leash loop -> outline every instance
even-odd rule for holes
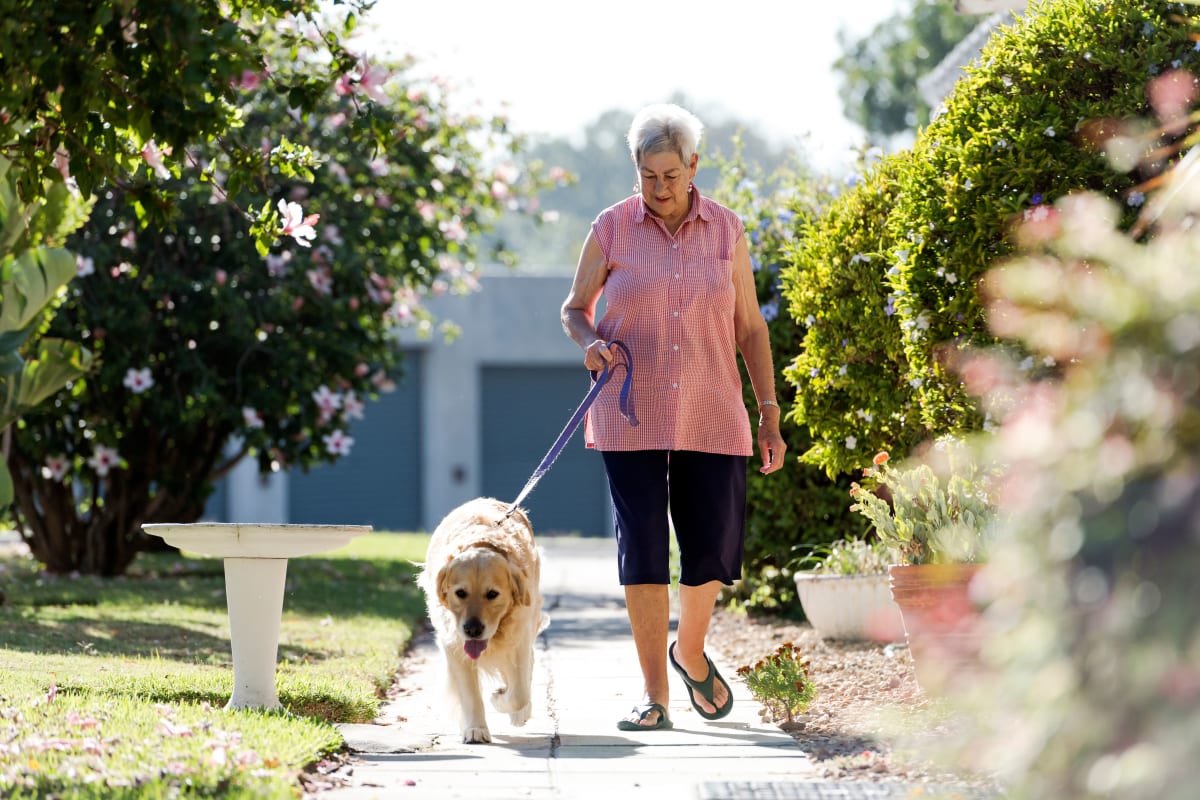
[[[598,378],[592,373],[594,381],[591,388],[521,491],[505,513],[506,518],[511,516],[540,479],[550,468],[584,418],[600,392],[612,377],[618,367],[625,369],[625,375],[619,396],[619,411],[632,428],[639,424],[635,411],[632,393],[633,363],[632,355],[628,347],[620,340],[611,340],[607,345],[620,351],[623,360],[615,358],[605,366]]]

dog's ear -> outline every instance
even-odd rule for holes
[[[442,604],[446,606],[450,578],[452,559],[451,559],[439,569],[436,578],[436,582],[437,596]]]
[[[526,580],[516,566],[510,563],[509,565],[509,573],[512,586],[512,596],[516,605],[527,606],[532,605],[532,600]]]

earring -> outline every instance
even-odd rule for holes
[[[693,187],[690,183],[687,189],[687,193],[692,193]]]

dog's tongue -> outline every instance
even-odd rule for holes
[[[472,659],[478,659],[487,646],[487,640],[469,639],[464,642],[464,649],[467,655]]]

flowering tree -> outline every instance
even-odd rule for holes
[[[14,476],[22,535],[51,570],[119,575],[143,545],[142,522],[196,520],[216,479],[248,454],[266,471],[336,460],[354,446],[346,425],[364,413],[364,400],[390,386],[401,367],[393,333],[407,323],[432,333],[435,324],[421,306],[424,294],[474,288],[475,234],[501,209],[526,209],[538,178],[520,173],[502,155],[516,147],[501,120],[455,119],[447,112],[440,87],[415,85],[404,78],[409,64],[359,64],[306,113],[294,108],[259,74],[239,78],[244,125],[228,137],[231,148],[196,148],[184,159],[195,167],[163,179],[178,200],[176,218],[139,224],[139,194],[118,186],[106,191],[76,241],[80,274],[50,331],[88,341],[102,365],[48,406],[23,417],[8,458]],[[255,184],[232,182],[230,153],[310,151],[314,167],[270,175]],[[253,194],[267,194],[276,213],[278,245],[266,248],[243,226],[238,209]],[[242,444],[230,457],[224,451],[231,438]]]
[[[260,75],[273,91],[299,110],[311,111],[330,82],[350,73],[365,87],[372,83],[342,40],[371,2],[361,0],[167,0],[150,4],[116,0],[32,3],[21,0],[0,0],[0,14],[21,23],[0,29],[0,137],[5,155],[13,162],[22,199],[32,204],[45,196],[48,181],[67,184],[87,197],[98,187],[115,184],[138,200],[144,215],[165,219],[175,205],[173,195],[159,182],[188,168],[189,147],[203,143],[234,149],[229,133],[241,128],[242,76]],[[228,181],[234,191],[272,170],[296,170],[305,160],[304,151],[288,146],[260,150],[257,146],[239,151],[227,162],[224,176],[209,172],[209,179]],[[278,208],[260,196],[250,196],[242,213],[255,221],[256,234],[268,241],[278,222]],[[290,57],[268,62],[263,44],[279,36]]]

